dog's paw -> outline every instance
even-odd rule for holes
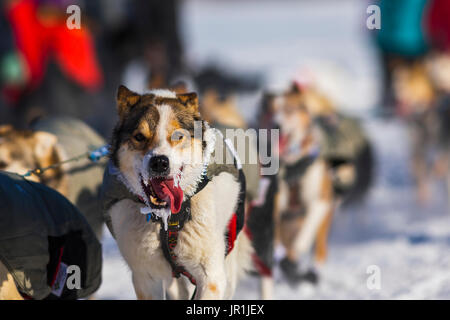
[[[300,271],[297,263],[293,262],[287,258],[284,258],[280,263],[280,267],[284,275],[288,281],[288,284],[292,287],[296,287],[302,282],[308,282],[314,285],[317,285],[319,278],[318,273],[314,269],[310,269],[305,272]]]

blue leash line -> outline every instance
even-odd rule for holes
[[[109,153],[109,145],[105,145],[101,147],[90,152],[88,156],[89,159],[94,162],[97,162],[102,158],[108,155]]]
[[[51,165],[43,168],[37,168],[29,171],[22,175],[22,177],[27,177],[33,175],[31,174],[40,175],[43,173],[47,170],[60,166],[63,164],[75,161],[78,161],[82,159],[86,158],[93,162],[97,162],[102,158],[108,155],[109,153],[109,145],[104,145],[92,151],[89,151],[82,154],[60,162]]]

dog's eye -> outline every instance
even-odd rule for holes
[[[179,131],[175,131],[172,135],[172,140],[175,141],[181,141],[185,136],[185,134],[183,132]]]
[[[145,136],[143,134],[139,133],[137,133],[134,137],[134,138],[136,141],[141,142],[145,140]]]
[[[0,169],[4,169],[8,166],[6,162],[4,161],[0,161]]]

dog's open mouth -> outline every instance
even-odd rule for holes
[[[179,185],[175,185],[173,178],[150,178],[147,184],[145,184],[141,176],[141,184],[144,191],[148,199],[150,206],[156,209],[160,209],[165,208],[170,206],[171,213],[179,213],[183,199],[183,192]]]

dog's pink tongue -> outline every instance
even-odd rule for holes
[[[165,201],[170,201],[171,213],[177,213],[180,211],[183,198],[183,193],[182,189],[178,186],[174,186],[174,182],[173,178],[170,179],[154,178],[150,180],[152,187],[156,194],[159,198]]]

